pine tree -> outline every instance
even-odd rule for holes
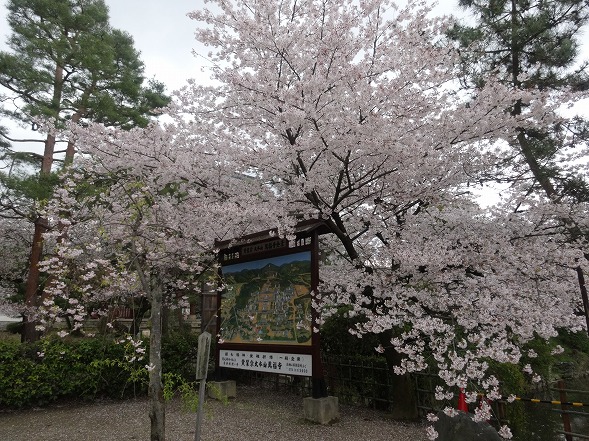
[[[465,82],[468,87],[480,87],[491,74],[497,74],[515,89],[524,90],[538,89],[561,95],[570,94],[573,102],[589,89],[589,61],[579,62],[581,31],[589,22],[589,1],[582,0],[459,0],[459,5],[469,11],[476,19],[475,25],[455,25],[448,34],[461,45]],[[579,158],[580,147],[589,143],[589,121],[578,116],[570,119],[562,118],[541,130],[519,129],[511,145],[516,151],[509,152],[500,166],[502,182],[510,182],[518,191],[518,208],[529,197],[539,196],[547,198],[554,204],[575,206],[589,203],[589,179],[586,166],[587,158]],[[584,249],[585,258],[589,260],[589,252],[586,247],[589,233],[573,216],[557,215],[557,220],[571,242],[579,242]],[[589,303],[583,272],[579,265],[577,273],[589,332]],[[509,110],[512,115],[520,115],[526,111],[526,104],[517,99]],[[497,179],[497,175],[491,175],[490,180]],[[571,155],[577,159],[570,162]]]
[[[448,34],[460,44],[463,57],[464,79],[469,87],[480,87],[491,74],[498,72],[504,81],[517,89],[529,90],[536,89],[561,93],[586,91],[589,87],[588,63],[578,61],[581,30],[589,21],[589,3],[585,0],[532,1],[528,0],[459,0],[459,5],[467,10],[477,19],[474,25],[455,25]],[[513,160],[522,159],[529,172],[530,182],[526,190],[533,192],[539,190],[546,196],[553,199],[565,198],[574,202],[589,201],[589,185],[585,174],[577,172],[558,160],[562,153],[589,139],[588,122],[577,117],[566,121],[562,121],[543,130],[520,130],[516,141],[519,151]],[[521,100],[514,102],[510,112],[517,116],[525,111],[525,105]],[[522,170],[512,163],[514,171]]]
[[[32,159],[38,171],[38,180],[44,186],[51,177],[58,154],[65,154],[64,164],[72,162],[75,152],[74,140],[61,140],[67,145],[61,150],[56,149],[57,140],[52,127],[60,128],[68,121],[80,123],[90,120],[124,128],[146,126],[154,110],[168,103],[162,83],[152,81],[145,85],[144,67],[130,35],[109,25],[108,9],[103,0],[11,0],[8,4],[8,21],[12,31],[8,41],[11,52],[0,52],[0,81],[9,99],[3,102],[17,102],[16,106],[2,109],[3,114],[35,130],[39,124],[47,124],[46,135],[41,141],[44,145],[42,156],[31,152],[25,159]],[[29,215],[35,226],[26,293],[26,305],[33,306],[37,301],[39,285],[38,263],[42,255],[42,234],[47,228],[45,219],[36,212]],[[22,193],[23,182],[3,174],[0,184],[3,195]],[[25,340],[31,340],[36,337],[31,323],[25,326]],[[14,211],[14,206],[2,207]],[[16,153],[9,149],[13,159]]]

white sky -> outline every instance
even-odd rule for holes
[[[202,6],[205,0],[105,0],[110,12],[110,22],[113,27],[126,31],[132,35],[135,41],[135,46],[141,53],[141,58],[145,65],[146,78],[154,78],[166,84],[168,92],[178,89],[185,84],[186,79],[193,78],[198,81],[206,81],[206,74],[201,71],[201,67],[205,62],[191,53],[197,47],[194,34],[197,23],[187,17],[187,13]],[[6,41],[10,31],[6,19],[7,12],[6,7],[7,0],[0,0],[0,50],[6,50]],[[438,0],[438,5],[435,10],[441,14],[452,14],[459,15],[461,11],[457,6],[459,0]],[[584,52],[584,59],[589,59],[589,47]]]
[[[196,45],[194,34],[196,22],[188,18],[186,14],[201,7],[205,1],[198,0],[104,0],[110,9],[110,22],[113,27],[126,31],[132,35],[135,41],[135,46],[141,53],[141,58],[145,65],[146,78],[154,78],[166,84],[168,91],[177,89],[184,85],[187,78],[206,79],[200,69],[204,62],[191,54]],[[0,0],[0,50],[6,50],[5,43],[9,34],[10,30],[6,21],[6,0]],[[437,10],[447,13],[458,12],[456,7],[458,0],[440,0]]]
[[[155,75],[158,80],[167,84],[169,90],[174,90],[182,86],[187,78],[197,79],[207,74],[200,73],[200,67],[205,63],[192,55],[192,50],[197,48],[193,33],[197,23],[186,16],[188,12],[198,9],[204,4],[203,0],[173,0],[169,1],[157,0],[106,0],[110,13],[112,26],[127,31],[134,37],[137,49],[141,51],[148,78]],[[458,12],[457,4],[459,0],[440,0],[437,9],[444,13]]]
[[[141,58],[145,66],[145,76],[149,79],[153,78],[164,83],[169,93],[185,85],[186,80],[190,78],[202,83],[207,82],[207,73],[202,71],[202,67],[206,65],[204,58],[193,55],[194,50],[203,54],[209,52],[202,47],[199,51],[194,35],[197,22],[188,18],[187,13],[202,7],[205,0],[104,0],[109,8],[110,24],[115,28],[128,32],[134,39],[136,49],[141,52]],[[0,50],[8,50],[6,42],[11,32],[7,22],[7,0],[0,0]],[[15,122],[0,118],[0,124],[10,128],[10,134],[15,138],[30,138],[31,134],[29,130],[15,126]],[[458,12],[456,5],[459,0],[440,0],[437,9],[443,13]],[[14,144],[14,148],[30,150],[30,145]]]
[[[135,46],[142,54],[141,58],[145,64],[147,78],[154,77],[167,85],[168,92],[177,89],[184,85],[186,79],[191,78],[197,79],[204,74],[199,71],[203,61],[197,59],[192,52],[196,45],[194,34],[196,22],[187,17],[187,13],[197,9],[203,5],[203,0],[106,0],[110,13],[110,22],[113,27],[126,31],[132,35],[135,40]]]
[[[187,17],[187,13],[198,8],[203,4],[203,0],[105,0],[110,12],[110,22],[113,27],[127,32],[132,35],[135,41],[135,46],[141,53],[141,58],[145,65],[146,78],[154,77],[166,84],[168,91],[174,90],[182,86],[187,78],[197,78],[199,71],[196,59],[191,52],[196,43],[194,37],[195,22]],[[10,32],[7,22],[6,0],[0,0],[0,49],[6,50],[6,41]]]

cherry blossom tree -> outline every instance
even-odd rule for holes
[[[219,1],[190,15],[199,22],[196,39],[211,48],[212,78],[217,82],[215,87],[189,87],[177,97],[181,110],[218,128],[218,139],[247,154],[243,169],[263,180],[276,195],[275,204],[299,219],[322,219],[331,233],[331,248],[345,258],[336,271],[323,271],[324,284],[320,298],[326,312],[339,303],[352,304],[368,321],[358,332],[380,332],[384,353],[399,374],[424,368],[426,351],[434,351],[447,385],[475,382],[483,389],[494,391],[494,383],[485,376],[484,358],[517,361],[517,347],[533,336],[534,331],[548,338],[557,326],[581,326],[573,312],[578,306],[564,273],[579,253],[559,240],[545,241],[534,219],[516,219],[500,213],[483,214],[458,195],[496,159],[496,153],[520,131],[552,123],[558,118],[554,110],[564,102],[534,89],[517,89],[498,80],[492,72],[475,94],[459,89],[458,55],[440,38],[449,25],[445,20],[428,17],[429,10],[422,2],[400,10],[388,1],[280,1],[233,2]],[[560,261],[540,262],[554,246],[559,250]],[[526,105],[523,112],[506,112],[515,99]],[[554,317],[542,313],[559,298]],[[477,367],[457,374],[467,364]],[[482,234],[492,227],[496,228],[494,235]],[[399,408],[397,416],[412,416]],[[434,336],[446,336],[447,344]],[[458,328],[467,334],[462,341]],[[479,309],[493,311],[481,315]],[[406,392],[399,384],[396,390]]]
[[[36,324],[28,319],[27,308],[34,308],[42,295],[40,275],[37,266],[43,255],[43,234],[47,227],[47,220],[35,212],[37,204],[44,204],[44,192],[29,193],[25,200],[15,200],[15,194],[23,193],[22,189],[37,181],[37,186],[46,190],[54,184],[55,163],[61,162],[59,155],[64,154],[65,165],[71,163],[76,154],[73,139],[56,137],[52,126],[61,127],[67,120],[83,124],[87,121],[98,121],[120,127],[145,126],[154,115],[154,110],[165,105],[170,100],[164,93],[164,85],[156,81],[144,81],[144,67],[130,35],[109,25],[108,9],[103,0],[55,0],[50,2],[35,0],[12,0],[7,2],[8,18],[11,34],[7,42],[11,51],[0,51],[0,88],[2,92],[2,113],[22,125],[32,127],[35,132],[31,139],[15,139],[0,129],[0,137],[14,143],[43,145],[42,154],[37,153],[35,148],[26,154],[9,147],[5,147],[5,160],[20,162],[26,166],[26,176],[7,176],[0,171],[0,212],[19,213],[30,220],[33,226],[24,312],[23,339],[34,342],[38,337],[35,328]],[[32,177],[30,172],[35,169],[39,176]],[[26,214],[22,213],[23,202],[27,205]],[[63,150],[58,149],[59,143],[65,143]]]
[[[515,90],[490,76],[483,87],[472,94],[459,89],[458,56],[441,38],[449,23],[431,18],[422,3],[401,11],[387,1],[230,1],[218,0],[190,15],[198,21],[197,38],[211,49],[213,87],[193,84],[178,92],[170,109],[174,125],[122,132],[94,125],[77,132],[76,144],[88,155],[74,169],[71,182],[63,188],[47,215],[56,227],[52,231],[57,253],[46,265],[54,280],[45,313],[56,318],[60,301],[82,318],[91,299],[141,291],[151,300],[153,326],[168,289],[178,285],[178,269],[186,273],[182,288],[201,272],[216,239],[236,238],[251,231],[274,227],[281,236],[291,237],[299,220],[320,219],[331,233],[323,238],[328,254],[340,256],[321,270],[322,284],[314,302],[326,316],[342,303],[364,319],[354,333],[378,332],[385,355],[398,375],[397,392],[405,393],[409,386],[407,374],[434,363],[447,386],[474,386],[496,398],[498,380],[487,373],[487,360],[518,362],[522,345],[536,334],[548,339],[558,327],[580,328],[584,323],[574,313],[580,304],[569,277],[580,250],[557,234],[545,236],[551,222],[538,214],[484,211],[469,199],[466,185],[497,159],[493,149],[500,149],[523,127],[530,129],[553,121],[561,102],[537,90]],[[163,426],[163,408],[157,401],[161,370],[154,359],[151,363],[152,420]],[[524,113],[505,112],[515,98],[526,104]],[[412,416],[412,409],[396,408],[396,416]],[[156,328],[152,330],[152,353],[157,354]],[[163,432],[155,432],[151,439],[163,439]],[[486,408],[476,418],[485,419]],[[450,392],[441,388],[440,398]]]
[[[253,205],[240,193],[248,191],[257,197],[264,190],[252,188],[256,181],[233,178],[231,163],[214,145],[206,143],[207,133],[186,132],[180,124],[164,128],[154,123],[144,129],[120,130],[93,124],[85,128],[75,128],[75,139],[82,152],[80,160],[70,168],[46,213],[52,228],[44,237],[53,246],[54,253],[42,262],[41,270],[47,273],[49,280],[44,301],[37,320],[48,330],[56,321],[63,321],[66,317],[73,321],[73,330],[81,330],[91,308],[94,313],[106,315],[105,305],[140,298],[146,299],[151,309],[150,324],[149,391],[151,406],[152,440],[164,440],[165,408],[163,401],[161,349],[163,306],[186,305],[188,293],[198,293],[199,277],[215,264],[215,240],[237,237],[249,231],[245,221],[263,226],[267,216],[257,218],[252,209],[258,209],[260,204]]]

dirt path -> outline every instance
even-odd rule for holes
[[[340,420],[332,425],[322,426],[309,423],[302,416],[302,397],[248,387],[239,387],[235,398],[226,405],[210,399],[205,404],[205,415],[201,432],[201,441],[312,441],[328,440],[339,441],[426,441],[423,426],[397,423],[387,418],[384,413],[340,405]],[[120,402],[109,401],[91,404],[79,404],[55,405],[45,408],[0,413],[0,441],[104,441],[149,440],[148,401],[143,399]],[[183,411],[178,401],[173,401],[168,406],[166,416],[166,437],[168,441],[194,441],[196,414]]]

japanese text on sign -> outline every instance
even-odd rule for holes
[[[220,366],[224,367],[266,372],[278,373],[288,375],[311,376],[312,372],[312,356],[307,354],[297,354],[275,353],[235,350],[220,350]]]
[[[284,239],[277,240],[261,243],[254,244],[241,247],[241,251],[242,255],[246,255],[255,253],[271,251],[272,250],[288,247],[288,241]]]

